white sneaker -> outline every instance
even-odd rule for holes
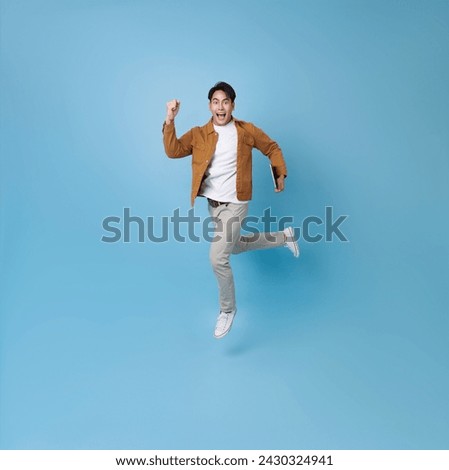
[[[219,339],[227,334],[231,328],[235,314],[237,313],[235,308],[233,311],[229,313],[221,312],[221,310],[217,320],[214,334],[215,338]]]
[[[292,227],[288,227],[283,230],[284,235],[285,233],[286,240],[284,244],[293,254],[296,257],[298,257],[300,253],[299,246],[296,240],[295,241],[295,236],[294,231]]]

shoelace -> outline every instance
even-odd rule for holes
[[[229,314],[222,312],[221,312],[217,320],[217,329],[221,329],[225,327],[227,323]]]

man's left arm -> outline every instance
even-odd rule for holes
[[[259,128],[253,125],[253,135],[255,142],[254,146],[270,159],[270,161],[276,175],[277,190],[274,191],[279,192],[284,190],[285,184],[284,180],[287,176],[287,170],[284,158],[281,150],[278,144]]]

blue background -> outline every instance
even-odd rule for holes
[[[255,0],[215,2],[88,0],[1,0],[1,292],[0,445],[2,449],[321,449],[449,449],[448,235],[449,183],[449,4],[445,1],[279,1]],[[125,206],[141,218],[170,216],[178,206],[185,216],[190,206],[190,159],[170,160],[164,155],[160,133],[167,99],[182,100],[177,126],[180,133],[209,120],[207,91],[217,80],[229,81],[237,91],[235,116],[258,125],[281,144],[289,169],[286,192],[274,195],[265,157],[255,150],[253,216],[271,205],[274,215],[293,215],[297,228],[306,216],[324,217],[325,206],[333,206],[335,215],[349,215],[341,228],[350,242],[304,243],[298,261],[285,248],[233,257],[239,310],[231,335],[217,342],[212,335],[218,308],[216,284],[208,260],[208,242],[138,243],[136,226],[130,243],[102,243],[104,217],[122,216]],[[197,200],[196,215],[207,216],[204,200]]]

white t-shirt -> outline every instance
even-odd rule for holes
[[[237,130],[234,122],[232,119],[228,124],[221,126],[213,126],[218,135],[218,139],[214,155],[212,156],[210,164],[206,172],[199,194],[214,200],[222,202],[245,203],[249,201],[241,201],[237,199],[236,183],[237,163]]]

